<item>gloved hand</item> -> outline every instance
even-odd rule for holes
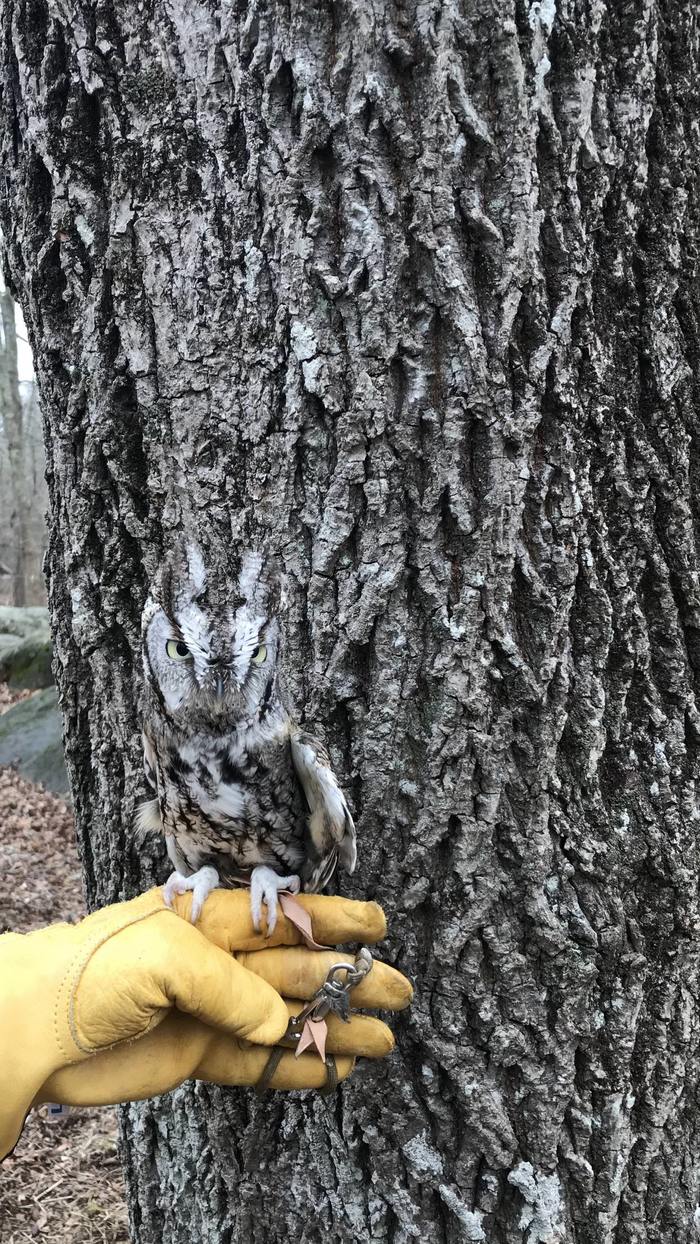
[[[267,1063],[270,1049],[284,1034],[289,1018],[321,986],[330,965],[347,955],[306,949],[296,928],[281,914],[270,939],[253,931],[248,891],[216,891],[210,895],[195,927],[188,922],[191,894],[176,897],[174,909],[165,907],[160,887],[131,900],[101,909],[75,925],[58,924],[26,935],[7,933],[0,938],[0,1159],[15,1145],[30,1106],[43,1101],[99,1105],[149,1097],[170,1090],[189,1077],[227,1085],[256,1085]],[[385,935],[385,918],[377,904],[310,895],[298,899],[311,915],[316,939],[323,942],[375,942]],[[348,1024],[329,1016],[327,1051],[336,1055],[338,1079],[348,1076],[357,1056],[381,1057],[393,1049],[393,1036],[385,1024],[367,1016],[354,1016]],[[352,992],[352,1005],[397,1010],[411,1002],[411,985],[400,973],[377,960],[367,978]],[[327,1072],[319,1056],[285,1051],[270,1083],[273,1088],[293,1089],[321,1087]]]

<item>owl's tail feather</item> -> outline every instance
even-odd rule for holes
[[[332,882],[338,866],[338,847],[334,846],[330,852],[319,860],[308,860],[304,867],[300,870],[302,881],[303,891],[307,893],[319,893]]]
[[[343,869],[350,874],[354,872],[357,861],[357,847],[354,826],[351,821],[351,832],[346,832],[338,844],[338,856],[339,862]]]

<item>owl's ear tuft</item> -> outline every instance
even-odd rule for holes
[[[250,600],[253,596],[257,585],[261,579],[263,572],[263,557],[259,552],[249,549],[242,554],[238,583],[238,593],[241,601]]]
[[[290,601],[291,591],[291,580],[289,575],[284,571],[281,568],[278,573],[279,595],[279,604],[281,610],[286,610]]]
[[[187,561],[187,566],[192,588],[192,597],[195,601],[206,593],[207,580],[203,557],[199,546],[192,542],[188,542],[185,546],[185,554]]]
[[[163,557],[153,581],[144,611],[144,624],[147,616],[162,607],[169,618],[173,618],[178,609],[194,600],[201,600],[207,589],[207,576],[203,556],[199,545],[182,533],[175,532],[165,535]]]

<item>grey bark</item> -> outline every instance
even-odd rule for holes
[[[697,682],[700,662],[698,365],[698,14],[690,0],[629,2],[441,0],[378,3],[184,0],[113,6],[85,0],[4,0],[2,20],[2,216],[7,268],[30,330],[46,422],[51,506],[50,597],[69,759],[89,901],[113,900],[158,876],[158,861],[139,854],[131,837],[134,804],[141,794],[138,753],[138,618],[146,580],[183,513],[204,540],[261,539],[279,552],[293,583],[287,659],[295,697],[310,726],[324,725],[358,816],[361,866],[351,892],[384,902],[393,928],[386,954],[416,980],[416,1000],[388,1066],[363,1068],[331,1104],[186,1085],[170,1098],[124,1109],[125,1158],[134,1242],[299,1241],[681,1242],[694,1238],[698,1192]]]

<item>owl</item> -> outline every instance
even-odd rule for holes
[[[250,549],[234,555],[225,575],[210,571],[198,546],[176,541],[155,578],[142,615],[142,648],[145,685],[143,732],[145,773],[155,796],[139,809],[139,828],[162,831],[174,870],[163,890],[169,906],[176,894],[193,891],[191,918],[195,921],[209,892],[218,885],[249,884],[253,924],[261,930],[263,903],[266,907],[268,935],[275,928],[279,890],[320,892],[332,879],[338,864],[351,873],[357,860],[354,823],[323,744],[295,723],[285,693],[281,664],[280,579],[275,567]]]

